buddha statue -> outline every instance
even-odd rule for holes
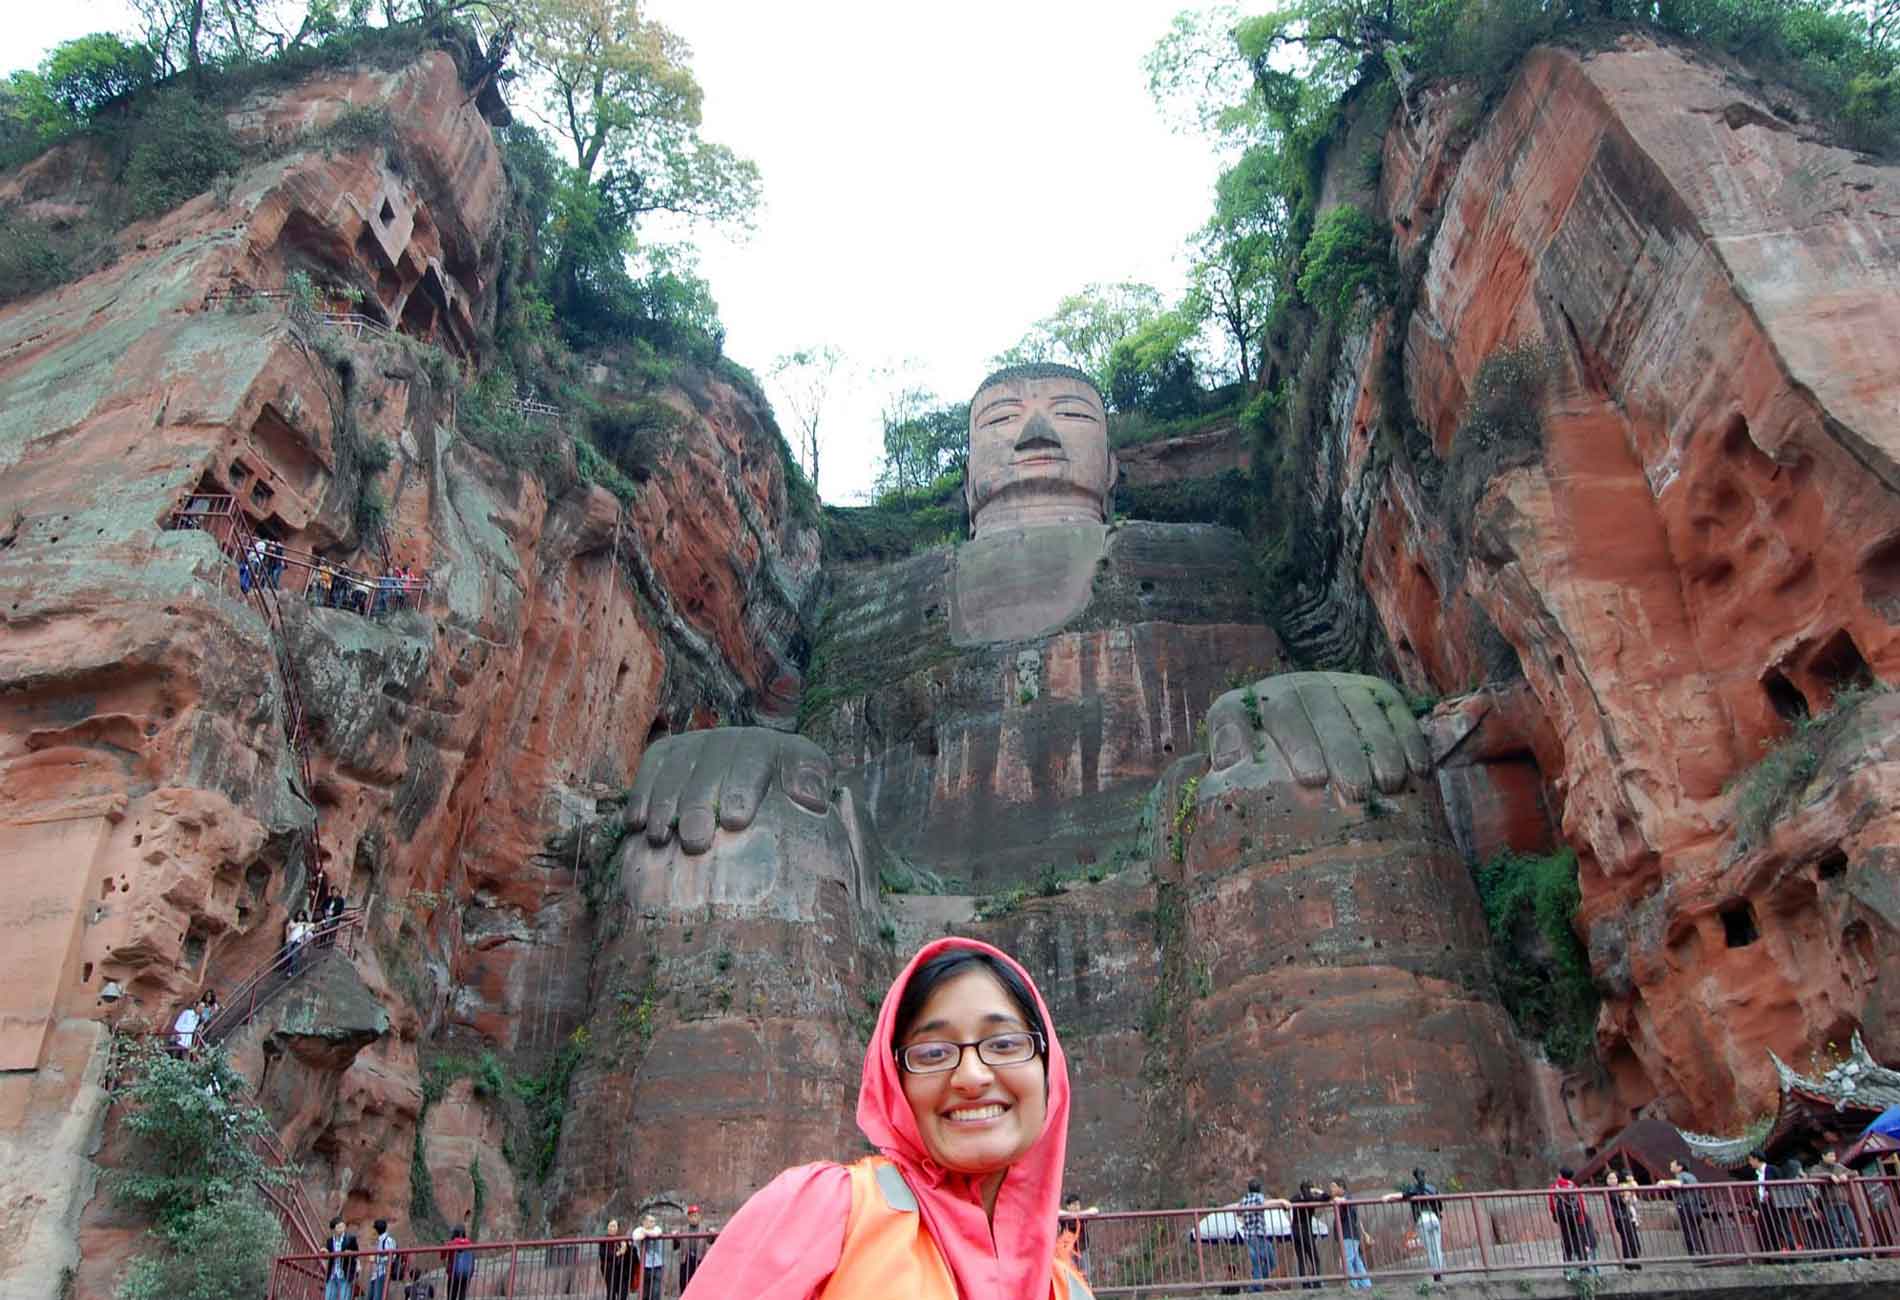
[[[963,646],[1025,639],[1061,627],[1088,604],[1095,570],[1103,555],[1117,464],[1108,444],[1105,402],[1093,381],[1083,371],[1049,362],[1006,367],[985,379],[972,398],[965,491],[972,537],[958,552],[951,587],[951,640]]]

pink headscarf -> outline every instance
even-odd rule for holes
[[[947,938],[927,944],[910,961],[887,992],[864,1060],[857,1118],[865,1137],[900,1169],[917,1200],[923,1221],[953,1273],[959,1294],[974,1300],[1048,1300],[1050,1290],[1070,1101],[1065,1059],[1045,1003],[1026,969],[996,948],[968,938]],[[1044,1128],[1037,1142],[1007,1171],[997,1197],[993,1222],[985,1215],[976,1180],[939,1167],[925,1149],[902,1085],[893,1050],[897,1004],[917,967],[948,949],[969,949],[991,955],[1017,972],[1033,996],[1047,1032],[1047,1104]],[[851,1202],[849,1173],[839,1164],[822,1163],[787,1170],[749,1199],[721,1233],[687,1289],[688,1300],[722,1300],[739,1295],[769,1300],[808,1300],[836,1270]]]
[[[947,938],[927,944],[911,960],[886,994],[865,1060],[857,1112],[858,1125],[874,1146],[898,1166],[917,1198],[922,1216],[965,1297],[998,1297],[1004,1300],[1046,1300],[1050,1293],[1053,1253],[1063,1174],[1070,1099],[1065,1060],[1047,1008],[1031,976],[1020,964],[994,947],[967,938]],[[944,1170],[934,1162],[923,1145],[894,1056],[895,1020],[902,992],[918,967],[948,949],[971,949],[991,955],[1015,971],[1032,993],[1047,1032],[1047,1110],[1043,1132],[1034,1146],[1006,1172],[992,1218],[986,1217],[976,1179]]]

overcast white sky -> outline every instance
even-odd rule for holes
[[[1146,280],[1173,297],[1184,278],[1179,249],[1209,210],[1218,161],[1206,140],[1170,133],[1149,97],[1139,62],[1188,0],[971,0],[954,7],[857,0],[790,5],[761,0],[652,0],[647,11],[689,40],[705,98],[703,133],[759,163],[766,201],[754,236],[742,243],[702,232],[700,270],[710,280],[727,329],[727,352],[762,376],[779,353],[824,342],[839,346],[856,364],[861,378],[829,414],[820,482],[827,501],[850,502],[869,486],[879,444],[880,386],[866,372],[915,360],[915,379],[952,401],[966,398],[985,373],[985,363],[1067,294],[1093,281]],[[9,69],[34,64],[53,43],[97,29],[130,30],[123,0],[82,0],[62,5],[11,4],[3,61]]]

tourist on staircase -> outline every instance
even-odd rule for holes
[[[285,940],[285,965],[287,977],[295,977],[301,970],[304,948],[310,937],[311,925],[306,911],[300,910],[287,925]]]
[[[172,1039],[169,1048],[172,1055],[179,1057],[189,1057],[196,1045],[200,1016],[199,1004],[193,1003],[186,1006],[174,1021]]]
[[[1066,1061],[1043,1001],[1023,967],[999,951],[974,940],[948,937],[929,944],[912,958],[883,1001],[863,1065],[856,1119],[877,1154],[848,1165],[821,1162],[787,1170],[750,1199],[724,1229],[688,1288],[686,1300],[813,1300],[868,1300],[890,1296],[962,1296],[987,1300],[1085,1300],[1091,1293],[1081,1276],[1054,1256],[1070,1102]]]
[[[332,1220],[324,1252],[326,1256],[324,1300],[352,1300],[357,1269],[359,1244],[355,1235],[348,1232],[345,1219],[339,1216]]]

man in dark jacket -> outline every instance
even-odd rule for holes
[[[679,1258],[680,1289],[682,1294],[690,1283],[710,1242],[706,1239],[694,1236],[687,1236],[675,1240],[674,1246]],[[695,1234],[703,1231],[700,1206],[688,1205],[685,1233]]]
[[[1315,1234],[1314,1216],[1325,1199],[1325,1193],[1307,1180],[1302,1180],[1295,1196],[1291,1216],[1291,1229],[1298,1273],[1303,1278],[1317,1277],[1321,1271]],[[1319,1289],[1320,1285],[1317,1281],[1302,1281],[1301,1289]]]
[[[356,1236],[348,1232],[346,1220],[339,1215],[332,1221],[325,1249],[325,1283],[324,1300],[351,1300],[358,1263],[355,1252],[360,1249]]]

